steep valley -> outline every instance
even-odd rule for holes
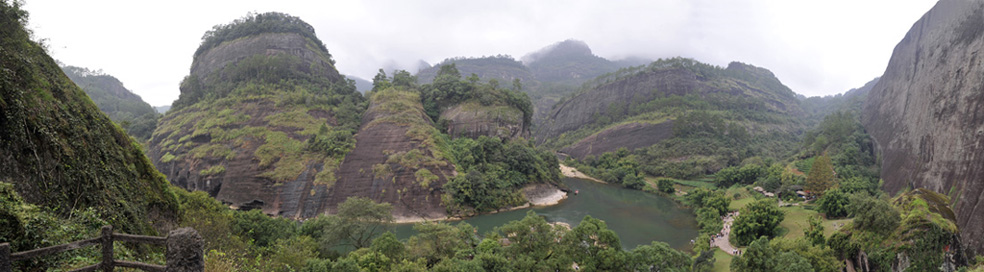
[[[769,69],[735,61],[723,67],[688,58],[610,60],[598,56],[582,41],[564,40],[517,59],[507,55],[450,58],[433,66],[422,62],[418,72],[380,70],[372,82],[342,73],[312,25],[294,16],[279,12],[253,13],[206,31],[179,86],[180,96],[161,115],[112,76],[73,66],[60,67],[32,37],[19,2],[0,2],[0,243],[11,243],[14,253],[87,238],[109,223],[125,233],[159,235],[180,226],[192,226],[202,234],[205,271],[664,271],[718,271],[879,271],[984,269],[984,229],[984,81],[984,64],[977,54],[984,45],[984,1],[941,0],[915,24],[897,46],[883,75],[841,95],[809,98],[794,92]],[[70,270],[98,258],[100,252],[91,249],[17,264],[25,271]],[[162,261],[162,251],[126,244],[116,254],[128,259]],[[573,179],[572,169],[589,178]]]

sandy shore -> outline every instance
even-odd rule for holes
[[[529,185],[523,188],[523,192],[529,203],[529,205],[536,206],[547,206],[559,204],[563,200],[567,198],[567,193],[552,185],[546,184],[538,184],[534,185]]]
[[[560,169],[562,174],[567,177],[576,178],[594,181],[600,183],[607,183],[600,180],[589,176],[577,170],[576,168],[567,166],[563,164],[559,164]]]

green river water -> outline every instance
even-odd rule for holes
[[[639,245],[649,244],[653,241],[664,242],[677,249],[689,249],[691,240],[697,236],[697,224],[692,211],[683,207],[671,199],[642,191],[626,189],[615,185],[602,184],[580,179],[566,178],[562,181],[572,190],[579,190],[579,195],[569,194],[567,199],[557,205],[531,208],[536,213],[545,217],[548,222],[565,222],[574,227],[587,215],[603,220],[607,223],[608,228],[617,233],[624,248],[632,249]],[[530,208],[513,211],[478,216],[463,220],[477,228],[480,235],[510,221],[522,219]],[[400,224],[393,230],[400,239],[405,239],[414,234],[413,224]]]

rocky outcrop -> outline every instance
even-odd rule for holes
[[[229,25],[218,26],[208,33],[195,56],[189,75],[181,84],[181,96],[161,120],[150,141],[149,156],[172,184],[190,190],[201,190],[234,208],[261,209],[268,214],[294,218],[313,217],[323,213],[331,184],[336,181],[338,168],[344,154],[351,148],[352,137],[364,108],[364,98],[351,86],[347,85],[334,67],[330,55],[314,34],[314,29],[296,17],[277,13],[252,14]]]
[[[713,94],[729,96],[736,100],[753,98],[763,103],[757,106],[763,112],[797,116],[803,113],[793,92],[780,83],[771,72],[765,69],[736,62],[731,63],[726,69],[704,67],[691,60],[682,60],[686,65],[655,63],[632,75],[617,75],[615,80],[600,78],[595,80],[601,82],[567,100],[555,105],[548,119],[536,132],[539,141],[559,136],[563,133],[576,130],[596,122],[599,117],[609,115],[629,115],[632,104],[641,104],[661,97],[694,95],[702,97]]]
[[[976,1],[942,0],[916,22],[895,49],[884,74],[869,94],[864,104],[862,119],[864,126],[872,136],[880,153],[884,189],[892,193],[907,188],[923,188],[949,195],[953,200],[962,239],[969,249],[978,253],[984,252],[984,184],[984,122],[984,56],[980,55],[984,45],[984,2]]]
[[[349,197],[366,197],[378,202],[392,203],[393,215],[398,218],[442,219],[446,217],[446,209],[441,205],[442,187],[454,173],[454,166],[442,157],[434,142],[437,132],[424,112],[417,93],[399,91],[388,89],[374,95],[369,108],[363,118],[363,126],[356,136],[356,146],[345,158],[339,169],[338,180],[332,187],[324,204],[327,211],[332,212]]]
[[[674,136],[672,131],[673,125],[672,119],[661,123],[631,123],[618,125],[587,137],[568,147],[561,150],[562,153],[567,154],[578,159],[583,159],[588,156],[597,156],[607,152],[611,152],[623,147],[632,150],[647,147]]]
[[[546,124],[542,126],[537,138],[541,140],[556,137],[565,132],[576,130],[593,122],[596,115],[604,114],[611,105],[626,105],[634,101],[645,101],[667,95],[684,95],[691,92],[697,92],[700,87],[695,75],[692,71],[685,69],[671,69],[639,74],[628,80],[619,80],[582,93],[573,98],[556,105]],[[622,110],[628,110],[623,106],[615,106]]]
[[[263,33],[255,35],[224,42],[196,57],[191,68],[191,76],[197,76],[202,84],[208,84],[210,80],[222,80],[210,77],[212,72],[223,68],[255,55],[272,55],[285,54],[297,57],[298,62],[293,64],[305,73],[315,77],[323,77],[333,81],[337,81],[343,78],[337,71],[331,61],[328,53],[313,45],[317,42],[296,33]]]
[[[442,119],[447,120],[446,126],[447,134],[453,137],[461,137],[478,138],[479,136],[496,137],[505,139],[514,138],[525,137],[529,136],[528,124],[524,123],[522,111],[511,106],[484,106],[476,102],[467,102],[452,107],[442,113],[440,117]]]
[[[477,75],[481,81],[488,81],[494,79],[502,86],[510,86],[515,79],[519,79],[523,86],[528,88],[536,85],[533,75],[526,66],[508,56],[492,56],[494,57],[471,58],[456,58],[448,59],[434,66],[420,70],[416,75],[420,83],[431,83],[439,72],[441,66],[454,64],[463,77],[467,77],[473,74]]]
[[[167,176],[172,184],[190,190],[206,191],[215,198],[235,208],[249,206],[263,209],[264,213],[299,218],[316,216],[322,212],[320,201],[326,197],[327,185],[315,183],[317,173],[324,170],[324,158],[297,149],[295,154],[282,154],[288,146],[300,146],[312,136],[304,134],[301,127],[280,125],[270,122],[289,114],[299,119],[307,119],[316,124],[337,125],[332,116],[325,111],[296,109],[292,107],[278,107],[273,100],[256,99],[237,104],[211,107],[195,105],[171,112],[161,120],[162,127],[154,135],[148,155],[153,159],[158,169]],[[280,168],[298,168],[299,172],[284,178],[271,176]],[[239,120],[206,129],[206,124],[229,118]],[[273,158],[267,163],[264,158],[268,152]],[[278,143],[268,143],[281,135],[287,138],[277,139]],[[215,117],[221,112],[234,112],[224,116]]]

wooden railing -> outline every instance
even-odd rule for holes
[[[77,241],[70,243],[15,253],[11,253],[9,243],[0,243],[0,272],[8,272],[13,271],[13,262],[40,257],[99,244],[101,248],[102,259],[100,263],[76,269],[71,271],[114,271],[114,267],[121,267],[134,268],[154,272],[204,271],[203,246],[202,238],[194,229],[186,228],[171,231],[167,237],[148,236],[113,233],[113,226],[102,226],[100,237]],[[148,244],[166,246],[166,265],[158,265],[114,259],[113,248],[114,241]]]

